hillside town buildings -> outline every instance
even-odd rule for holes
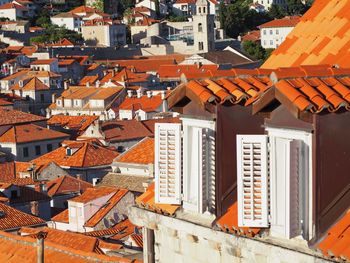
[[[223,9],[228,13],[240,8],[226,1],[205,0],[135,1],[126,7],[125,1],[105,0],[88,0],[84,5],[72,6],[72,1],[0,1],[0,262],[107,262],[154,263],[189,262],[193,263],[254,262],[350,262],[349,240],[350,212],[350,180],[347,171],[350,153],[349,133],[350,75],[350,29],[349,0],[315,0],[311,8],[304,14],[300,5],[288,6],[288,1],[241,1],[245,13],[223,19]],[[229,27],[232,19],[246,22],[236,33]],[[279,10],[281,19],[269,17]]]

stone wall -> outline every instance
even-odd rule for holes
[[[176,263],[185,262],[198,263],[202,262],[219,263],[234,263],[238,262],[243,263],[282,263],[293,263],[297,262],[312,263],[330,262],[325,259],[317,252],[302,245],[291,242],[279,243],[263,238],[251,238],[238,236],[229,234],[183,220],[165,216],[144,210],[136,207],[132,207],[129,212],[129,217],[134,224],[146,227],[154,230],[154,254],[155,262],[162,263]],[[145,256],[144,263],[149,262]],[[146,245],[148,240],[143,240]],[[147,251],[144,251],[144,255],[147,255]]]

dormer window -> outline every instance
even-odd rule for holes
[[[72,156],[72,149],[68,147],[66,149],[66,155],[68,156]]]
[[[213,121],[183,118],[182,124],[166,123],[157,123],[155,135],[155,163],[156,193],[155,197],[157,203],[174,204],[182,204],[185,210],[199,213],[203,213],[207,211],[214,212],[214,205],[212,201],[215,199],[214,185],[215,169],[215,124]]]

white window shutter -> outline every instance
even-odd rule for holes
[[[237,135],[237,177],[238,199],[238,225],[241,227],[268,227],[268,153],[267,144],[268,140],[266,135]]]
[[[181,204],[181,124],[167,123],[156,123],[155,126],[155,203],[172,204]]]
[[[290,172],[288,180],[289,180],[289,192],[289,215],[287,219],[290,222],[287,225],[287,232],[288,238],[292,238],[297,236],[301,234],[300,211],[300,203],[301,199],[300,190],[300,175],[302,167],[301,153],[302,143],[300,140],[292,140],[289,142],[290,158]]]

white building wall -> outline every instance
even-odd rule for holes
[[[16,13],[17,15],[16,9],[12,8],[14,9],[1,9],[0,12],[0,17],[8,18],[9,20],[16,21],[17,16]]]
[[[294,28],[295,27],[272,27],[270,28],[261,28],[260,30],[261,40],[261,44],[263,48],[271,48],[275,49],[276,48],[285,40],[287,36]]]
[[[80,29],[80,24],[79,20],[77,20],[72,17],[65,18],[61,18],[57,17],[58,18],[52,17],[51,16],[51,20],[52,24],[54,24],[60,27],[65,27],[70,30],[79,31]]]
[[[309,248],[304,244],[289,242],[280,243],[271,241],[264,238],[248,238],[213,230],[210,226],[206,227],[183,220],[165,216],[134,207],[129,210],[129,218],[134,224],[154,230],[154,250],[155,262],[160,263],[176,263],[180,262],[189,263],[260,263],[293,263],[297,262],[310,263],[316,263],[331,262],[324,258],[321,254]],[[147,251],[144,251],[144,262],[148,263],[147,255]],[[147,244],[146,239],[143,244]]]

